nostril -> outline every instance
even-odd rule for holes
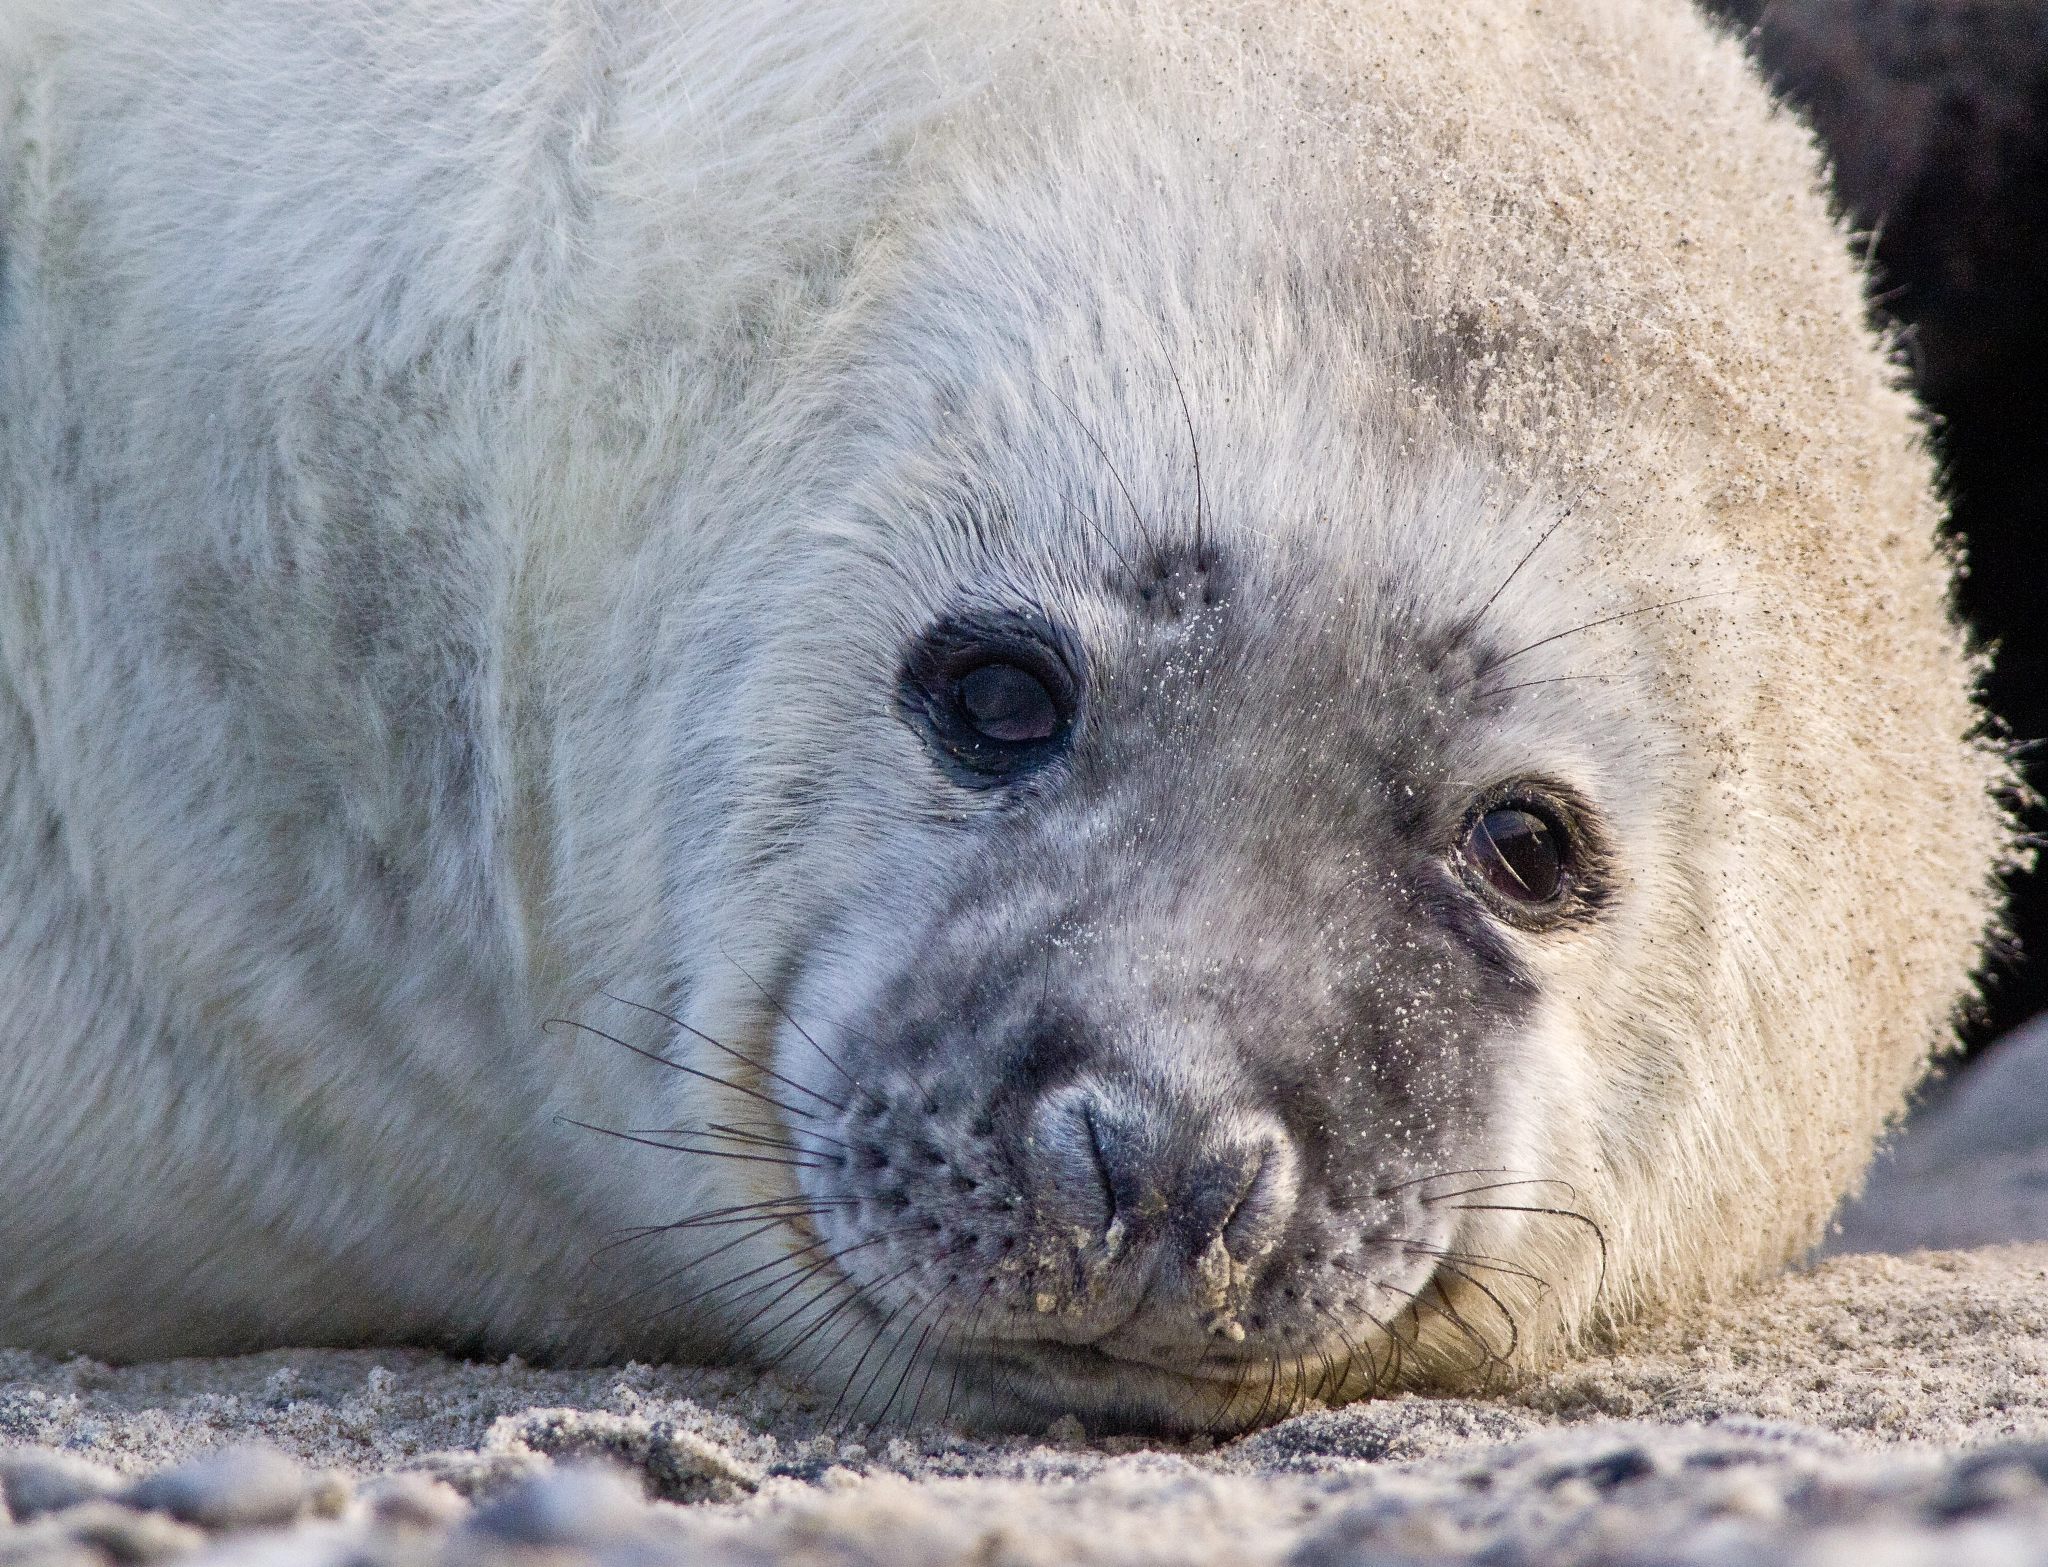
[[[1275,1128],[1246,1148],[1238,1165],[1241,1180],[1220,1230],[1226,1251],[1241,1263],[1262,1254],[1275,1244],[1292,1215],[1298,1190],[1298,1161],[1292,1142]]]
[[[1127,1208],[1133,1195],[1128,1189],[1133,1152],[1117,1123],[1105,1111],[1096,1094],[1082,1086],[1070,1086],[1044,1098],[1033,1112],[1030,1157],[1035,1205],[1047,1222],[1099,1235],[1106,1233],[1121,1209]]]
[[[1084,1104],[1083,1118],[1088,1136],[1088,1145],[1095,1173],[1100,1189],[1108,1222],[1114,1223],[1119,1210],[1115,1181],[1113,1177],[1094,1103],[1090,1101]]]

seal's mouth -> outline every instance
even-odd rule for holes
[[[1298,1352],[1233,1353],[1171,1363],[1124,1354],[1099,1345],[1040,1341],[948,1345],[939,1354],[1007,1395],[999,1416],[1007,1423],[1040,1423],[1072,1415],[1092,1434],[1131,1432],[1224,1435],[1257,1428],[1299,1412],[1354,1398],[1383,1380],[1387,1355],[1340,1342]]]
[[[852,1369],[822,1379],[835,1409],[863,1423],[913,1425],[934,1420],[1007,1430],[1039,1430],[1062,1417],[1075,1417],[1090,1434],[1236,1435],[1302,1412],[1390,1390],[1414,1347],[1399,1327],[1338,1330],[1312,1341],[1216,1340],[1193,1351],[1121,1341],[1116,1333],[1086,1341],[977,1332],[971,1322],[956,1332],[891,1329],[904,1315],[856,1293],[857,1311],[873,1332],[852,1334]]]

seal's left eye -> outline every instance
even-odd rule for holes
[[[1059,721],[1058,707],[1048,689],[1035,675],[1011,663],[989,663],[970,672],[958,682],[957,696],[965,718],[975,731],[987,739],[1010,744],[1047,740],[1055,734]]]
[[[1521,905],[1545,904],[1557,897],[1564,879],[1561,836],[1540,815],[1512,804],[1486,812],[1471,823],[1463,849],[1468,863],[1497,893]]]
[[[1566,784],[1528,779],[1505,781],[1472,803],[1447,857],[1452,868],[1492,915],[1520,929],[1536,932],[1595,916],[1610,898],[1614,857],[1593,804]]]

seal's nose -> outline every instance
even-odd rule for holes
[[[1033,1117],[1034,1181],[1041,1221],[1099,1240],[1135,1284],[1151,1273],[1149,1297],[1156,1305],[1184,1299],[1212,1312],[1225,1308],[1223,1282],[1234,1281],[1278,1241],[1294,1209],[1298,1184],[1298,1157],[1282,1125],[1269,1115],[1202,1105],[1179,1096],[1134,1092],[1095,1082],[1067,1086],[1045,1097]]]

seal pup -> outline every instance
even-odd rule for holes
[[[858,1417],[1237,1428],[1301,1406],[1551,1357],[1614,1322],[1775,1267],[1811,1243],[1966,995],[2011,842],[1958,631],[1915,412],[1871,334],[1804,130],[1772,109],[1733,45],[1663,0],[1270,7],[399,0],[361,7],[27,0],[0,21],[0,724],[0,1341],[121,1358],[401,1338],[490,1353],[729,1357],[792,1369]]]

